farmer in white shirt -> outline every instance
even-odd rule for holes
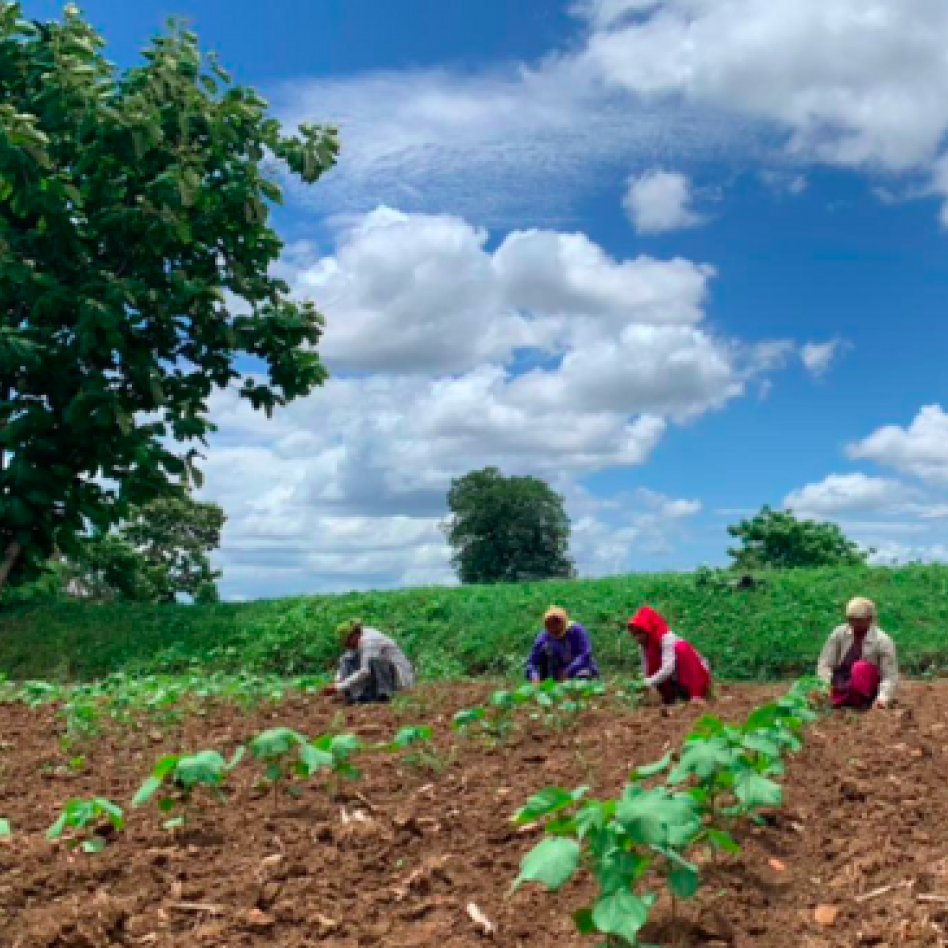
[[[353,619],[340,625],[337,630],[341,645],[346,650],[340,660],[335,683],[326,689],[326,695],[339,695],[349,703],[373,703],[389,701],[396,691],[412,687],[416,678],[411,664],[403,652],[393,640],[378,630],[367,626],[359,619]]]
[[[831,689],[831,702],[833,707],[863,710],[888,707],[894,698],[899,678],[896,648],[891,638],[878,626],[876,605],[866,598],[857,598],[850,601],[846,611],[846,624],[837,627],[830,635],[819,658],[817,674]]]

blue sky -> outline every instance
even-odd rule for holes
[[[213,404],[221,429],[208,459],[206,494],[223,503],[230,517],[220,558],[225,595],[236,597],[451,581],[438,523],[449,478],[486,464],[546,477],[564,493],[574,520],[574,554],[584,575],[724,563],[727,523],[767,502],[836,521],[883,559],[948,559],[948,400],[943,312],[948,293],[948,157],[948,10],[940,0],[596,0],[582,3],[415,0],[178,1],[146,4],[91,0],[82,8],[108,39],[110,57],[126,65],[169,15],[182,15],[239,80],[259,87],[282,120],[338,122],[344,147],[339,167],[312,189],[292,187],[275,220],[288,245],[281,267],[298,293],[312,296],[329,316],[324,356],[335,377],[329,385],[267,423],[221,397]],[[59,5],[33,1],[25,11],[39,18],[55,15]]]

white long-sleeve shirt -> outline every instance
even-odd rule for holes
[[[673,632],[669,632],[661,639],[661,664],[659,670],[652,676],[647,675],[647,659],[645,649],[640,646],[640,651],[642,666],[642,672],[645,684],[651,687],[656,687],[674,676],[676,669],[676,661],[675,646],[682,639]],[[706,669],[709,669],[709,663],[703,656],[699,655],[699,659]]]
[[[674,675],[676,666],[675,646],[680,639],[673,632],[669,632],[662,637],[661,644],[661,664],[659,669],[653,676],[648,676],[646,652],[644,648],[640,647],[643,677],[646,685],[652,687],[662,684]]]
[[[364,682],[370,675],[369,662],[373,659],[386,659],[395,666],[399,689],[412,687],[415,679],[414,671],[410,662],[397,644],[392,639],[376,629],[364,626],[357,649],[360,655],[360,668],[344,679],[337,678],[336,686],[339,690],[345,691]]]

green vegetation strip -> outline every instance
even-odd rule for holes
[[[590,630],[600,664],[606,673],[635,670],[639,657],[623,627],[631,611],[644,600],[654,605],[711,660],[716,676],[733,680],[763,680],[793,677],[810,672],[827,634],[839,621],[845,602],[853,595],[867,595],[879,604],[883,628],[895,636],[903,669],[909,674],[939,674],[948,670],[948,566],[913,565],[895,569],[855,567],[765,573],[763,586],[745,590],[728,585],[728,574],[642,574],[604,579],[509,585],[417,589],[200,606],[66,603],[5,609],[0,615],[0,669],[16,679],[92,680],[120,671],[132,673],[182,672],[191,669],[295,675],[322,673],[333,667],[338,647],[332,631],[344,619],[357,616],[393,635],[406,649],[425,678],[454,678],[491,674],[519,674],[544,610],[553,602],[563,606]]]

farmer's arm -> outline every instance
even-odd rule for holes
[[[661,665],[658,671],[653,675],[645,679],[646,685],[653,686],[657,686],[665,682],[674,674],[675,668],[675,651],[676,637],[672,634],[667,634],[662,638]]]
[[[363,682],[370,677],[370,662],[381,657],[382,651],[382,642],[373,638],[369,638],[364,634],[359,646],[360,660],[360,667],[346,678],[337,684],[337,690],[345,691]]]
[[[544,641],[544,635],[541,633],[536,637],[526,664],[526,674],[529,680],[539,676],[539,663]]]
[[[887,637],[880,642],[880,684],[878,696],[878,700],[884,703],[888,703],[893,699],[899,680],[899,675],[896,650],[893,641]]]
[[[590,636],[584,627],[577,623],[574,627],[575,631],[574,644],[577,654],[568,666],[565,673],[567,678],[571,678],[584,669],[591,663],[592,647]]]

